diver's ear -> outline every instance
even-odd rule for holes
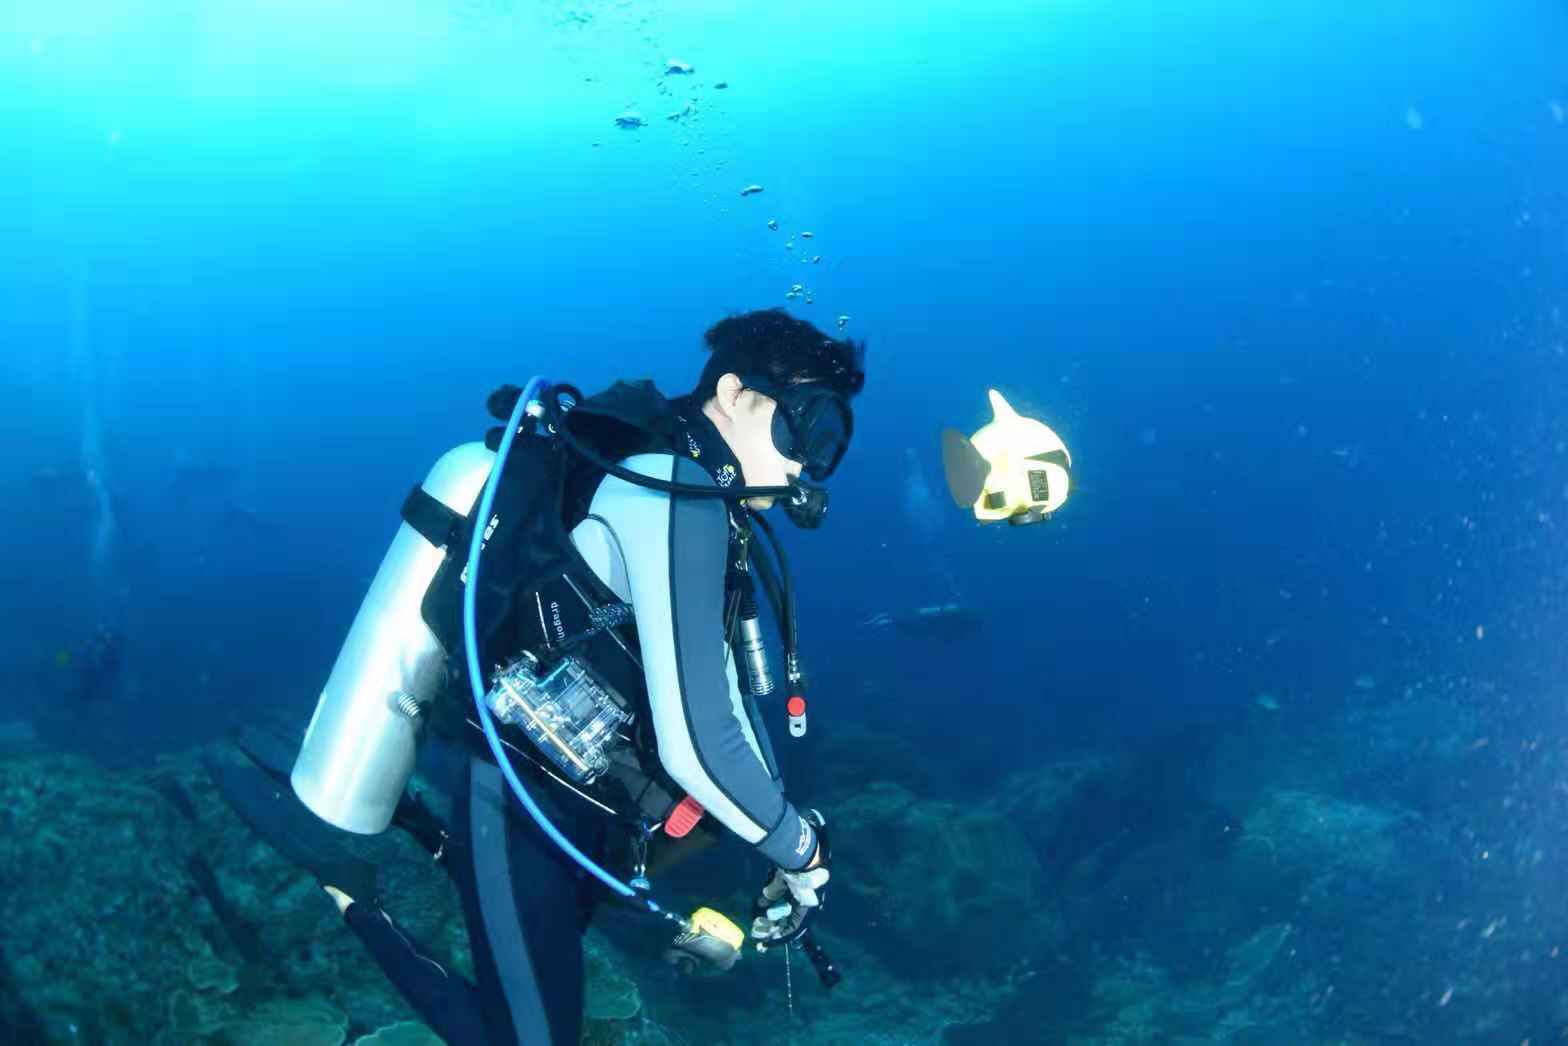
[[[733,418],[740,394],[745,390],[744,384],[738,375],[731,373],[726,373],[717,380],[715,391],[715,404],[718,410],[727,418]]]

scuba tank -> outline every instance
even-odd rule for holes
[[[421,603],[447,552],[407,520],[401,523],[364,598],[319,699],[291,774],[293,790],[312,812],[334,826],[358,834],[378,834],[387,828],[414,768],[423,710],[446,685],[449,654],[421,615]],[[479,497],[496,456],[479,441],[451,449],[436,462],[419,489],[459,517],[467,515]]]

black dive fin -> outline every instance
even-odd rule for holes
[[[297,742],[292,742],[276,732],[251,726],[240,728],[234,737],[235,744],[255,765],[279,781],[287,783],[300,746]]]
[[[235,743],[252,762],[288,789],[298,744],[274,732],[254,727],[244,727],[235,735]],[[448,833],[445,823],[433,813],[417,792],[409,792],[402,796],[394,813],[393,822],[435,857],[443,856]]]
[[[256,834],[288,860],[312,874],[324,886],[333,886],[357,901],[373,902],[378,896],[374,865],[345,851],[339,840],[347,835],[329,825],[306,808],[285,782],[280,782],[270,773],[257,768],[222,764],[209,759],[206,766],[221,795]]]

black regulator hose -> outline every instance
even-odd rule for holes
[[[625,468],[605,458],[580,440],[571,432],[567,422],[568,408],[562,406],[560,396],[565,393],[574,403],[581,398],[580,392],[572,387],[558,384],[550,387],[544,395],[545,421],[552,434],[560,436],[573,451],[608,474],[635,485],[664,492],[734,501],[765,497],[793,499],[801,492],[794,486],[741,486],[725,488],[660,480]],[[513,386],[504,386],[491,395],[492,413],[512,396]]]

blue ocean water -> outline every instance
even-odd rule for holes
[[[873,736],[864,777],[896,782],[956,810],[1003,803],[1016,777],[1089,754],[1126,767],[1133,791],[1173,790],[1184,813],[1073,803],[1038,845],[1041,906],[1062,905],[1065,926],[1036,968],[1069,954],[1081,1004],[996,1002],[990,1041],[1220,1041],[1219,1012],[1149,1036],[1100,1017],[1107,962],[1152,952],[1173,983],[1197,974],[1160,948],[1192,940],[1153,900],[1174,819],[1283,817],[1281,794],[1399,807],[1420,843],[1393,840],[1379,899],[1410,887],[1403,936],[1283,886],[1259,925],[1288,924],[1313,987],[1298,1012],[1235,1033],[1238,1042],[1546,1041],[1568,1025],[1560,873],[1568,852],[1561,637],[1568,575],[1568,13],[1555,1],[1329,4],[14,0],[0,18],[0,381],[7,550],[0,555],[0,720],[29,723],[49,748],[127,770],[219,740],[237,725],[304,721],[396,524],[401,497],[443,451],[490,425],[484,398],[535,373],[596,390],[622,376],[685,392],[702,363],[701,332],[726,314],[775,305],[868,345],[867,391],[857,401],[857,441],[834,481],[828,525],[788,535],[814,706],[828,736]],[[979,527],[946,496],[937,434],[989,420],[988,388],[1053,427],[1072,449],[1075,492],[1039,527]],[[861,626],[877,613],[958,600],[982,626],[951,644]],[[73,700],[79,651],[101,620],[125,634],[125,665],[111,700]],[[1424,950],[1385,992],[1336,981],[1333,969],[1401,968],[1396,941]],[[791,749],[786,776],[804,783],[850,749]],[[838,932],[860,945],[881,932],[849,904]],[[1120,891],[1138,911],[1060,897]],[[849,1041],[809,1024],[796,1041]]]

